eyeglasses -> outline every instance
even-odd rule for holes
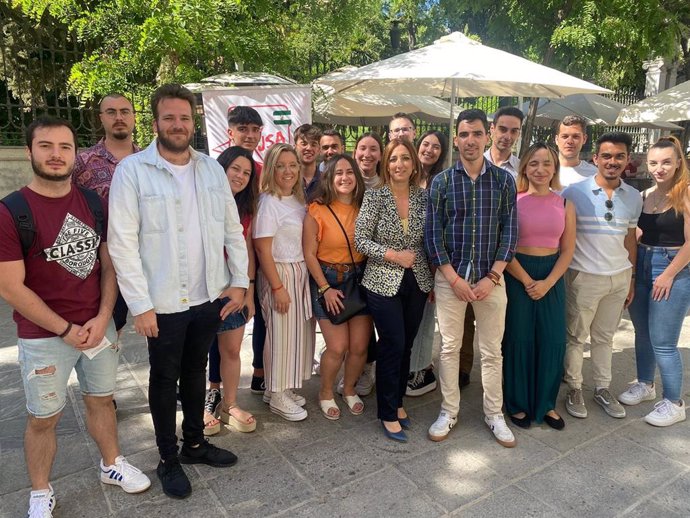
[[[608,210],[609,211],[604,214],[604,220],[608,222],[612,221],[613,217],[613,213],[612,212],[614,205],[613,206],[613,201],[609,199],[605,199],[605,206]]]
[[[412,132],[413,128],[409,126],[407,127],[403,127],[397,128],[390,130],[390,132],[395,134],[404,133]]]
[[[122,109],[118,110],[114,109],[108,109],[104,111],[101,111],[101,113],[111,118],[115,118],[118,114],[122,117],[127,117],[132,115],[133,114],[133,110],[129,109]]]

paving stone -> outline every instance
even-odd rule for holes
[[[516,518],[516,516],[525,517],[557,518],[561,516],[555,509],[544,503],[534,499],[531,495],[514,486],[508,486],[478,500],[474,503],[465,506],[449,514],[455,518]]]
[[[624,512],[621,516],[628,518],[647,518],[651,517],[670,518],[679,518],[686,515],[674,512],[668,508],[657,502],[651,500],[649,501],[645,501],[635,507],[629,511]]]
[[[146,518],[152,517],[169,518],[179,518],[202,517],[206,516],[215,517],[227,516],[214,493],[204,486],[199,487],[193,486],[192,494],[187,498],[182,500],[170,498],[162,494],[154,499],[143,501],[115,512],[112,516],[120,518],[135,518],[139,517]]]
[[[682,463],[686,466],[690,468],[690,427],[687,421],[663,428],[652,426],[641,420],[637,420],[621,430],[619,435],[629,439],[637,443],[657,451],[666,457]]]
[[[653,498],[654,502],[658,503],[678,514],[685,517],[690,516],[690,472],[686,471],[682,476],[678,478],[670,484],[664,487],[654,494]]]
[[[304,478],[282,456],[274,456],[264,458],[257,462],[247,465],[239,463],[234,467],[218,471],[218,475],[207,482],[210,487],[230,516],[257,517],[263,517],[297,505],[312,498],[315,493],[310,483]]]
[[[579,465],[567,459],[563,459],[514,484],[519,488],[555,508],[565,516],[590,517],[606,518],[616,516],[621,510],[626,508],[640,498],[633,489],[609,479],[588,468]]]

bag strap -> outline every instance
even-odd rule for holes
[[[25,197],[20,191],[14,191],[1,200],[0,202],[6,206],[10,213],[15,223],[18,233],[23,255],[26,258],[36,238],[36,233],[33,216],[31,210]]]
[[[351,248],[348,236],[342,224],[337,216],[330,206],[331,205],[326,205],[326,206],[336,220],[342,231],[346,241],[352,262],[353,270],[354,272],[355,264],[354,257]]]
[[[89,207],[89,208],[93,215],[95,220],[95,231],[98,236],[101,237],[103,233],[105,217],[101,198],[96,191],[78,186],[79,189],[85,198]]]

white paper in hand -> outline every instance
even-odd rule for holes
[[[81,351],[90,359],[92,359],[98,354],[105,349],[111,345],[112,343],[108,338],[104,336],[101,342],[96,346],[92,348]]]

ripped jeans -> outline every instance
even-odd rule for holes
[[[112,318],[106,331],[106,337],[114,344],[100,352],[92,359],[72,347],[59,337],[24,339],[18,339],[18,356],[26,399],[27,411],[36,418],[48,418],[60,413],[66,404],[68,381],[73,368],[76,372],[82,393],[91,396],[105,396],[112,395],[115,389],[117,368],[119,360],[119,350],[115,325]]]

